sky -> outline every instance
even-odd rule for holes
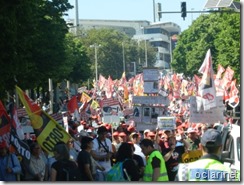
[[[144,20],[154,22],[153,9],[153,0],[91,0],[87,1],[83,0],[78,0],[79,14],[79,19],[96,19],[119,20]],[[162,12],[169,12],[176,11],[180,12],[181,6],[181,2],[184,1],[186,2],[187,11],[203,11],[207,0],[154,0],[156,4],[161,2],[161,8]],[[172,22],[177,24],[181,27],[181,31],[183,31],[191,25],[192,21],[196,19],[201,13],[187,13],[187,16],[184,21],[180,13],[163,13],[160,22]],[[75,8],[67,12],[69,16],[65,16],[65,19],[75,19]],[[69,0],[69,3],[74,6],[75,6],[75,0]],[[158,20],[156,15],[156,17],[156,23]]]

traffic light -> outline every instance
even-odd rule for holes
[[[161,17],[162,19],[161,10],[161,3],[157,3],[157,8],[158,18],[159,22]]]
[[[187,16],[187,14],[186,10],[187,12],[186,7],[186,2],[181,2],[181,18],[182,16],[184,21],[186,16]]]

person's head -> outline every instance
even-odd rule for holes
[[[155,141],[155,135],[157,135],[153,132],[149,132],[147,136],[149,136],[146,138],[153,140],[151,141]]]
[[[68,148],[70,149],[74,147],[74,140],[71,138],[70,138],[67,143]]]
[[[86,136],[84,137],[82,137],[81,142],[81,149],[84,150],[88,149],[92,149],[93,144],[92,140],[93,142],[93,138]]]
[[[130,143],[124,142],[122,142],[118,149],[117,153],[116,154],[116,161],[123,161],[127,158],[128,159],[132,159],[133,155],[133,149]]]
[[[3,141],[0,142],[0,156],[4,156],[7,155],[8,151],[7,142],[3,140]]]
[[[130,134],[130,139],[132,143],[137,144],[138,144],[140,140],[140,136],[139,133],[135,132],[134,132]]]
[[[197,132],[195,128],[189,127],[187,131],[187,137],[194,141],[196,138],[197,140],[198,135],[197,137]]]
[[[176,136],[174,134],[170,134],[172,135],[169,135],[168,139],[168,143],[170,147],[173,146],[175,147],[177,141],[176,140]]]
[[[102,126],[98,127],[97,133],[100,140],[103,140],[101,141],[105,140],[106,136],[107,138],[108,131],[106,127],[105,126]]]
[[[112,136],[115,141],[119,141],[119,133],[120,132],[116,131],[114,132],[113,132]]]
[[[141,149],[145,156],[149,155],[154,149],[154,144],[152,140],[148,139],[143,139],[140,143],[140,145]]]
[[[202,135],[201,140],[200,146],[202,146],[203,153],[212,154],[214,154],[219,155],[221,151],[222,145],[222,139],[221,132],[215,129],[209,129]]]
[[[35,141],[31,143],[30,146],[30,150],[31,154],[35,156],[39,156],[40,155],[42,150],[41,151],[41,146]]]
[[[144,130],[143,134],[143,138],[148,138],[148,134],[150,131],[151,130],[148,129]]]
[[[126,136],[125,132],[120,132],[119,134],[119,138],[120,142],[127,142],[127,134]]]
[[[67,145],[63,142],[58,142],[54,147],[53,151],[55,159],[58,160],[64,159],[68,159],[70,158],[69,149]]]

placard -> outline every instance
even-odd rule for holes
[[[182,163],[187,163],[195,161],[202,157],[202,155],[203,155],[201,150],[191,150],[193,151],[189,151],[183,154],[182,155]]]
[[[157,119],[158,127],[159,129],[164,130],[172,130],[176,129],[176,126],[175,117],[158,117]]]
[[[144,93],[147,93],[149,94],[152,93],[150,94],[154,93],[158,93],[159,89],[158,91],[158,81],[155,81],[151,82],[144,82]]]
[[[212,108],[209,110],[205,111],[203,110],[198,112],[197,109],[197,105],[196,98],[195,96],[191,96],[190,99],[190,115],[189,122],[199,123],[197,122],[204,123],[212,123],[221,122],[225,122],[224,113],[224,106],[223,102],[222,97],[217,96],[217,107]]]
[[[167,98],[169,97],[157,96],[133,96],[132,99],[132,103],[135,104],[145,104],[143,105],[158,104],[169,105],[170,103],[169,99]]]
[[[147,81],[158,81],[159,77],[159,71],[156,67],[155,69],[143,69],[143,76],[144,82]]]

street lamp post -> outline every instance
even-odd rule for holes
[[[90,47],[95,49],[95,72],[96,84],[98,80],[98,75],[97,62],[98,64],[97,59],[97,49],[102,46],[99,44],[98,46],[96,43],[92,45],[90,45]]]
[[[145,40],[144,45],[145,43],[145,67],[148,67],[148,63],[147,54],[147,40],[145,38],[144,42]]]
[[[123,58],[123,72],[125,72],[125,55],[124,46],[124,42],[122,42],[122,46]]]

